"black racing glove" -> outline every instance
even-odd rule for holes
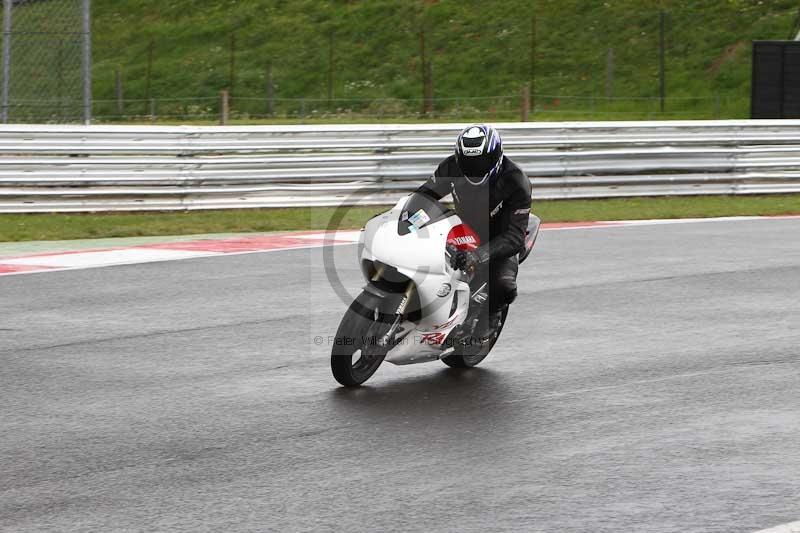
[[[488,261],[489,258],[488,251],[479,246],[476,250],[458,250],[450,256],[450,264],[452,268],[469,272],[475,270]]]

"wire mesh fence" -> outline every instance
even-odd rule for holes
[[[787,38],[797,33],[800,11],[795,0],[677,0],[668,3],[643,0],[505,0],[470,9],[462,2],[374,0],[363,2],[176,0],[94,3],[93,114],[97,120],[113,122],[179,120],[216,121],[225,111],[219,92],[227,89],[230,120],[351,120],[472,118],[491,120],[542,119],[745,118],[749,110],[750,40]],[[74,118],[81,104],[80,83],[78,0],[4,0],[14,4],[14,20],[28,16],[29,26],[14,26],[11,35],[12,73],[25,69],[14,61],[28,57],[38,71],[12,78],[9,107],[15,121],[59,122]],[[53,19],[35,18],[48,9]],[[25,38],[40,43],[23,46]]]
[[[686,97],[666,98],[664,103],[659,97],[599,97],[535,94],[536,108],[525,108],[527,99],[521,94],[483,97],[417,98],[400,99],[396,98],[300,98],[228,97],[226,116],[230,122],[279,121],[310,122],[332,120],[348,122],[367,120],[379,122],[385,120],[449,120],[518,121],[525,115],[538,118],[579,119],[586,117],[627,119],[657,118],[720,118],[725,101],[720,97]],[[204,97],[94,100],[94,119],[103,122],[168,122],[195,121],[224,123],[222,118],[224,105],[222,96]],[[666,110],[661,109],[666,102]]]
[[[797,25],[798,6],[794,0],[726,0],[677,0],[673,2],[556,0],[489,2],[480,9],[468,9],[460,2],[388,1],[334,3],[254,1],[242,3],[174,1],[160,11],[147,32],[135,31],[130,17],[117,8],[112,27],[98,29],[108,41],[95,67],[98,103],[95,113],[104,120],[161,118],[212,120],[221,113],[218,92],[226,88],[230,95],[230,117],[234,120],[337,118],[346,119],[482,117],[512,120],[522,118],[526,86],[530,119],[745,118],[749,110],[749,53],[752,39],[787,38]]]
[[[89,35],[87,23],[89,0],[3,0],[3,32],[2,109],[2,122],[75,122],[87,119],[87,71],[84,67],[87,61]]]

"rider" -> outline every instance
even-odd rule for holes
[[[480,275],[476,279],[488,281],[489,304],[478,309],[482,314],[476,335],[479,339],[488,337],[500,320],[504,307],[513,302],[517,295],[516,278],[518,271],[517,255],[523,247],[531,205],[531,185],[525,173],[509,158],[503,154],[501,136],[492,126],[475,125],[466,128],[458,135],[454,154],[442,161],[433,174],[417,191],[438,200],[452,193],[456,211],[462,220],[477,233],[482,244],[474,250],[460,250],[452,255],[450,261],[452,267],[469,271],[475,269]]]

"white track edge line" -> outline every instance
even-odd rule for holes
[[[766,529],[759,530],[753,533],[800,533],[800,521],[797,521],[776,526]]]
[[[800,215],[790,215],[786,216],[752,216],[730,217],[715,217],[691,219],[660,219],[613,221],[600,221],[593,225],[564,227],[560,228],[542,228],[541,231],[557,231],[587,229],[607,229],[629,227],[634,227],[642,225],[655,225],[678,224],[705,222],[726,222],[772,220],[800,220]],[[295,250],[320,248],[331,244],[336,246],[357,244],[357,242],[334,242],[332,243],[320,243],[282,248],[277,248],[266,250],[253,250],[238,252],[216,252],[212,255],[208,255],[150,261],[146,263],[156,263],[229,256],[262,253],[279,252]],[[25,271],[0,274],[0,277],[20,275],[32,275],[46,273],[109,267],[114,266],[127,266],[144,263],[131,262],[111,265],[97,265],[77,267],[51,268],[34,271]]]

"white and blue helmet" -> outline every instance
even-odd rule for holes
[[[501,137],[493,127],[485,125],[476,125],[465,128],[459,135],[456,144],[455,153],[457,165],[471,185],[481,185],[499,173],[502,165],[503,153]]]

